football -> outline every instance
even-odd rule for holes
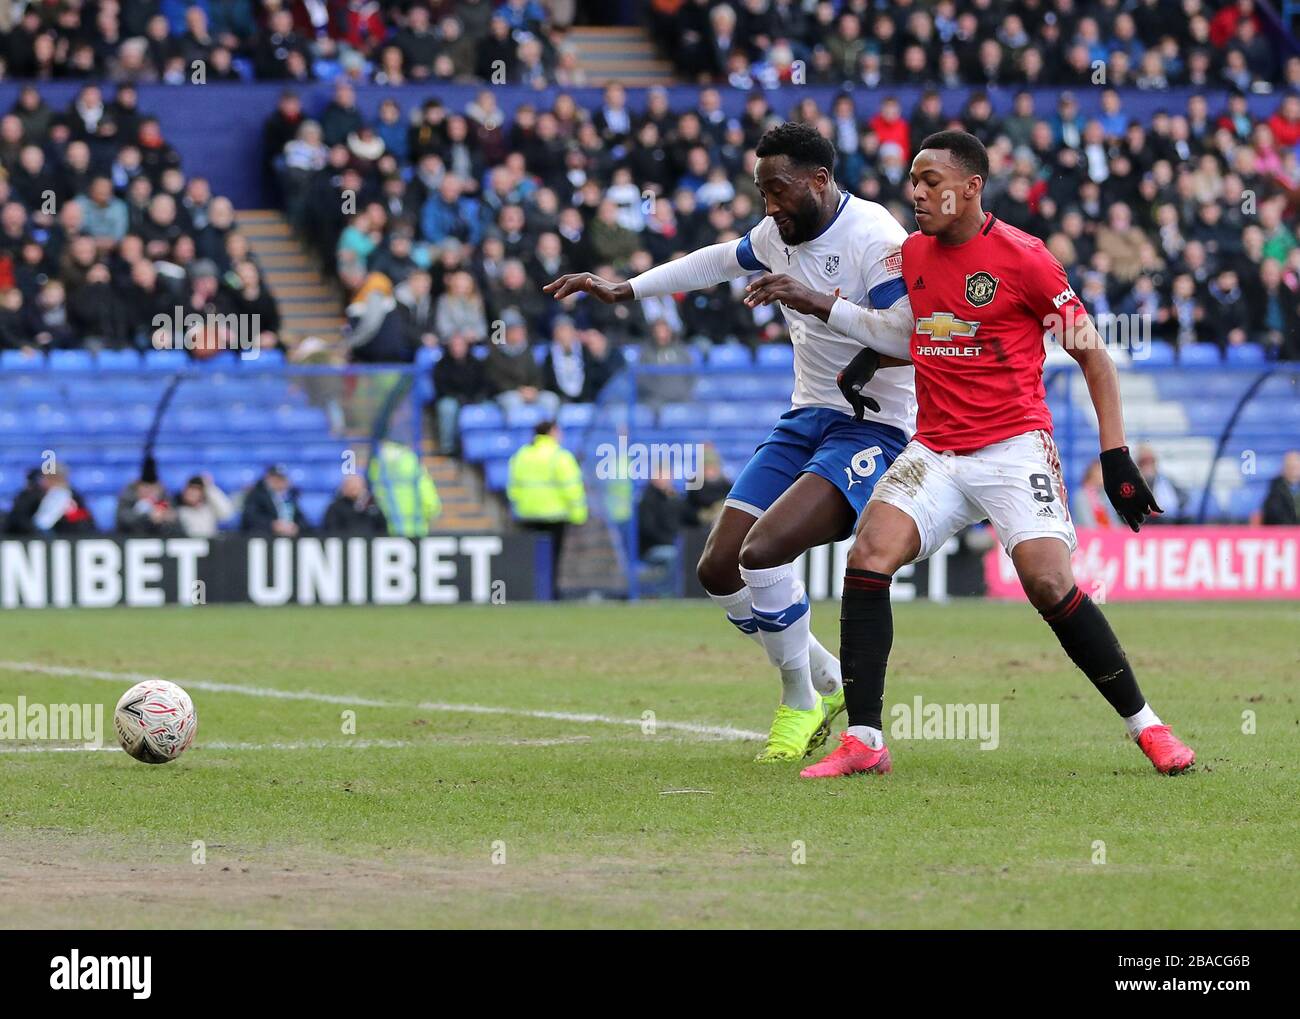
[[[190,696],[179,685],[163,680],[148,680],[137,684],[125,692],[115,708],[114,725],[122,748],[135,759],[147,764],[164,764],[176,759],[191,745],[197,730],[197,715]]]

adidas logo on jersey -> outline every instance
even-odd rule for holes
[[[1043,506],[1037,511],[1036,516],[1039,517],[1054,517],[1055,513],[1054,508],[1050,506]]]
[[[912,288],[914,290],[926,289],[922,277],[918,276],[916,281]]]

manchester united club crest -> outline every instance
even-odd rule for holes
[[[825,275],[834,275],[838,273],[840,264],[840,255],[828,255],[825,266]]]
[[[980,271],[966,276],[966,300],[972,307],[982,307],[988,305],[994,298],[999,280],[993,277],[987,271]]]

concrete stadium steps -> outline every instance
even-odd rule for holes
[[[437,488],[442,504],[442,512],[435,526],[440,530],[463,532],[496,531],[502,526],[493,506],[486,501],[481,485],[473,472],[454,458],[442,455],[426,453],[421,460]]]
[[[341,312],[342,301],[337,291],[321,273],[315,261],[294,235],[289,224],[279,210],[241,210],[236,213],[236,226],[248,239],[270,289],[278,301],[282,319],[282,330],[294,341],[313,334],[332,346],[341,346],[344,318]]]
[[[577,52],[579,66],[585,71],[590,85],[600,85],[615,82],[631,87],[641,87],[672,84],[675,80],[674,69],[670,61],[660,56],[645,29],[640,27],[593,27],[574,27],[568,32],[567,41]]]
[[[614,547],[608,525],[602,520],[591,518],[584,525],[569,528],[565,538],[563,556],[556,582],[557,592],[565,597],[578,598],[593,596],[622,597],[626,590],[625,564],[622,557]]]

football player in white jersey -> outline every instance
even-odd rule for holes
[[[799,760],[824,745],[833,719],[844,707],[839,661],[811,634],[808,597],[791,564],[807,550],[851,535],[876,482],[912,437],[916,412],[913,369],[907,359],[913,316],[901,274],[901,247],[907,233],[883,207],[840,191],[833,178],[834,147],[810,125],[787,123],[772,128],[758,141],[755,181],[764,198],[766,217],[742,239],[707,246],[618,284],[586,272],[566,274],[543,288],[559,301],[580,292],[610,303],[707,288],[743,275],[763,273],[747,287],[747,305],[779,303],[793,339],[795,376],[791,410],[784,414],[737,479],[712,530],[697,569],[699,580],[733,625],[762,645],[782,678],[782,696],[760,761]],[[855,377],[870,379],[847,400],[837,377],[853,361]],[[873,410],[871,420],[861,420],[864,406]]]

